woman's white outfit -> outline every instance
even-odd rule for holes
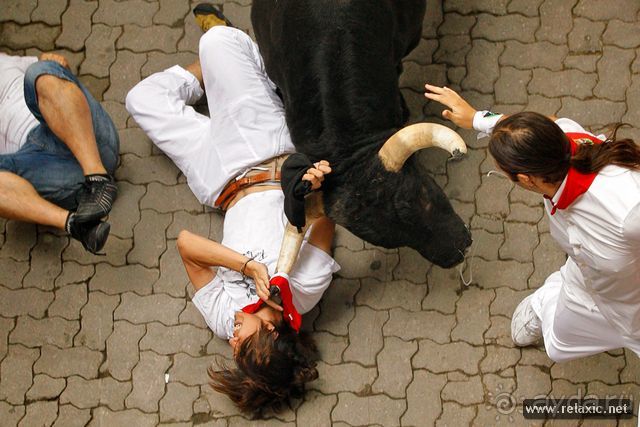
[[[212,206],[227,182],[266,160],[295,151],[286,125],[283,105],[266,73],[257,45],[243,32],[229,27],[214,27],[201,37],[200,58],[210,117],[197,113],[191,105],[204,95],[197,79],[183,68],[176,66],[150,76],[134,87],[127,96],[127,108],[136,121],[158,147],[171,158],[184,174],[191,189],[201,203]],[[284,212],[284,195],[279,189],[245,195],[225,214],[223,245],[265,264],[271,276],[274,272],[286,223]],[[221,338],[232,339],[235,313],[258,299],[253,281],[232,270],[219,267],[215,279],[194,294],[193,301],[214,333]],[[289,277],[294,306],[301,314],[309,311],[317,304],[339,266],[328,254],[304,241],[298,260]]]

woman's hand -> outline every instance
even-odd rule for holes
[[[52,53],[42,53],[39,58],[40,61],[52,61],[56,62],[62,66],[66,68],[70,68],[67,59],[63,56],[58,54]]]
[[[331,173],[331,168],[328,161],[324,160],[315,163],[314,167],[310,168],[302,178],[303,181],[307,181],[311,182],[312,186],[312,190],[316,190],[320,188],[324,179],[324,175]]]
[[[458,94],[453,90],[446,87],[440,87],[427,84],[425,86],[426,90],[425,97],[438,102],[450,108],[442,112],[442,116],[446,119],[451,121],[458,126],[462,128],[469,129],[473,129],[473,121],[476,110],[469,104]]]
[[[270,299],[270,281],[267,267],[263,264],[254,260],[250,260],[246,265],[244,270],[244,274],[252,278],[256,286],[257,295],[267,304],[278,311],[282,311],[283,308]]]

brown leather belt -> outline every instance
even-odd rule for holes
[[[284,162],[289,155],[287,154],[270,159],[259,165],[254,169],[250,170],[241,178],[232,179],[224,188],[220,195],[215,202],[215,207],[220,208],[225,212],[236,196],[240,191],[249,187],[269,181],[280,181],[281,177],[281,169]]]

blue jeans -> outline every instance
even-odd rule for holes
[[[39,109],[35,84],[38,77],[42,75],[52,75],[76,84],[82,91],[87,101],[91,114],[97,147],[104,167],[112,175],[118,163],[119,139],[117,131],[109,115],[70,71],[54,61],[37,61],[26,70],[24,81],[24,97],[30,111],[40,123],[30,131],[24,144],[17,152],[0,156],[0,170],[11,172],[29,181],[40,195],[47,200],[65,209],[73,210],[77,207],[76,194],[85,180],[81,166],[67,146],[50,130]]]

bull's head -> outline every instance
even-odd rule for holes
[[[325,193],[325,210],[330,217],[359,237],[373,244],[389,248],[406,246],[417,250],[421,255],[437,265],[447,268],[454,266],[464,260],[464,253],[472,241],[467,227],[456,213],[442,190],[412,154],[423,148],[436,147],[446,149],[456,158],[466,153],[466,145],[457,133],[442,125],[422,123],[404,128],[389,138],[377,154],[372,153],[359,161],[358,167],[343,171],[343,182]]]

